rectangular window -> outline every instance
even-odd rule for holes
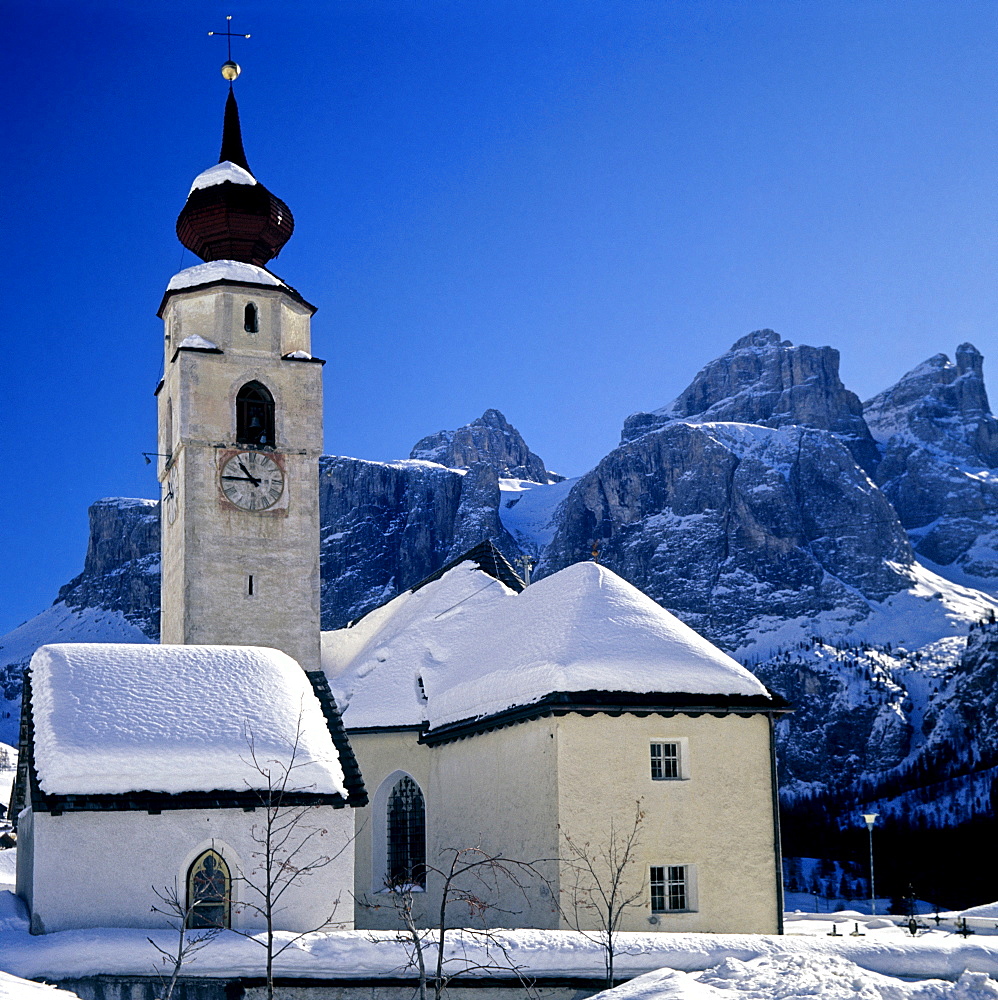
[[[651,905],[652,912],[659,913],[665,912],[686,911],[693,909],[691,893],[689,866],[683,865],[672,865],[668,866],[651,866],[650,871]]]
[[[680,746],[678,742],[655,742],[650,744],[651,776],[652,780],[673,780],[681,778],[680,757]]]

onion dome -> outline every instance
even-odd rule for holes
[[[225,108],[221,153],[219,163],[200,174],[194,181],[186,203],[178,218],[176,230],[181,243],[204,261],[231,260],[263,267],[278,254],[293,233],[294,219],[288,206],[257,181],[250,171],[243,147],[236,99],[230,86]]]

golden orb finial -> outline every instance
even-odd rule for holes
[[[232,60],[228,60],[221,66],[221,74],[226,81],[231,82],[235,80],[239,75],[241,71],[241,67]]]

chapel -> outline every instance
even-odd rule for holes
[[[262,825],[276,808],[301,810],[302,836],[323,832],[308,850],[325,861],[288,888],[274,926],[294,932],[322,926],[399,927],[398,898],[409,899],[418,926],[438,922],[445,859],[464,848],[530,865],[521,882],[495,881],[488,904],[501,926],[598,929],[579,879],[581,850],[597,868],[628,844],[618,881],[629,901],[619,929],[649,931],[781,932],[782,890],[773,724],[787,706],[743,667],[609,569],[593,561],[573,564],[527,586],[490,540],[341,630],[320,634],[318,462],[322,449],[322,361],[311,354],[311,303],[268,268],[294,230],[292,211],[257,179],[245,158],[230,62],[220,161],[195,178],[177,223],[179,240],[203,261],[170,278],[158,312],[163,321],[163,376],[156,390],[162,529],[162,645],[55,645],[39,648],[27,671],[14,802],[19,831],[17,891],[29,907],[34,933],[86,926],[147,926],[166,920],[157,904],[169,886],[192,925],[253,929],[262,921],[252,866],[258,865]],[[144,884],[118,890],[122,870],[143,873]],[[469,913],[451,910],[448,923],[467,923]]]

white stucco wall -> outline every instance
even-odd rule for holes
[[[247,928],[263,927],[262,917],[239,905],[260,899],[239,876],[257,879],[262,858],[260,845],[254,841],[254,829],[260,834],[264,811],[220,810],[169,810],[157,815],[136,811],[79,812],[57,815],[23,812],[19,829],[17,892],[29,905],[34,933],[98,926],[147,927],[165,926],[166,918],[150,911],[160,904],[154,891],[177,885],[185,898],[188,867],[203,851],[213,848],[224,857],[233,876],[232,926]],[[302,837],[315,828],[327,831],[311,841],[303,856],[308,860],[337,855],[331,863],[302,878],[287,891],[274,918],[277,928],[298,932],[319,926],[332,913],[336,926],[353,927],[352,887],[354,862],[354,810],[323,806],[307,811],[299,828]]]
[[[626,913],[623,929],[641,931],[777,932],[779,926],[769,726],[766,716],[729,717],[571,715],[535,720],[435,747],[419,745],[417,732],[355,734],[351,737],[373,804],[358,812],[356,898],[382,904],[380,909],[357,907],[357,926],[384,928],[398,926],[389,898],[372,896],[372,878],[383,864],[385,796],[377,792],[404,771],[419,784],[427,801],[427,863],[440,866],[448,848],[475,846],[521,861],[569,857],[563,833],[597,853],[609,845],[611,818],[619,838],[631,831],[637,807],[642,813],[634,862],[627,870],[627,882],[641,896]],[[546,887],[535,882],[525,896],[508,884],[498,893],[492,920],[505,926],[568,927]],[[695,881],[695,910],[653,914],[647,880],[650,866],[689,865]],[[654,781],[650,775],[650,743],[675,740],[685,749],[681,781]],[[416,916],[424,926],[437,921],[439,879],[429,877],[425,898],[417,899]],[[552,863],[542,868],[567,909],[571,878]],[[593,929],[597,922],[583,917],[584,929]],[[465,918],[454,912],[454,924]]]
[[[354,920],[357,928],[390,929],[399,925],[391,899],[383,890],[387,859],[385,826],[387,798],[391,788],[403,773],[412,778],[424,794],[428,827],[438,823],[439,806],[429,798],[430,774],[433,763],[431,748],[419,744],[417,731],[398,731],[383,733],[350,733],[350,740],[370,798],[370,805],[354,810],[357,830],[355,845],[356,868],[354,888],[355,902]],[[416,894],[415,909],[420,924],[426,924],[426,897]],[[431,840],[428,834],[428,861]]]
[[[622,929],[638,931],[687,931],[776,933],[779,921],[768,719],[763,715],[718,717],[605,715],[590,716],[566,715],[557,724],[560,820],[562,831],[578,844],[590,843],[590,852],[610,843],[610,819],[614,821],[618,839],[633,829],[636,806],[644,814],[639,825],[636,862],[630,869],[627,885],[642,890],[641,903],[627,911]],[[697,901],[695,911],[652,914],[647,879],[650,866],[695,865]],[[686,740],[688,780],[655,781],[650,776],[650,743],[677,739]],[[570,880],[562,878],[563,899]]]

